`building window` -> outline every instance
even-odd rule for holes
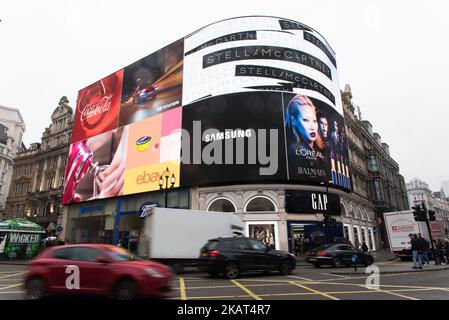
[[[217,198],[211,203],[210,204],[207,210],[208,211],[228,212],[236,212],[236,208],[232,201],[226,198]]]
[[[377,172],[378,170],[378,166],[377,159],[375,155],[370,155],[370,157],[368,163],[368,167],[369,171],[373,172]]]
[[[277,210],[275,203],[270,199],[266,197],[262,196],[256,196],[247,202],[247,203],[244,210],[246,212],[276,212]]]
[[[374,183],[374,194],[373,196],[375,201],[381,201],[382,199],[382,188],[381,181],[379,180],[375,180]]]

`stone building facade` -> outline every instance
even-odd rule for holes
[[[41,143],[34,143],[27,149],[16,155],[13,173],[12,183],[7,202],[7,218],[25,217],[43,226],[48,232],[54,232],[57,224],[61,221],[62,205],[60,201],[62,194],[65,169],[73,123],[73,110],[68,104],[67,97],[62,97],[59,102],[51,117],[52,124],[44,131]]]
[[[432,192],[428,184],[424,181],[418,178],[414,178],[408,182],[406,186],[407,187],[408,197],[410,208],[417,205],[421,205],[424,203],[427,210],[433,210],[435,214],[436,221],[440,221],[442,224],[444,230],[444,234],[447,235],[449,228],[449,202],[443,190],[436,192]]]
[[[387,247],[388,243],[383,216],[384,212],[404,210],[409,209],[407,194],[404,178],[400,173],[398,163],[391,157],[388,144],[381,141],[381,136],[374,131],[370,122],[362,119],[359,107],[355,107],[352,101],[352,94],[350,86],[346,85],[342,95],[343,108],[345,118],[350,160],[350,167],[353,185],[353,192],[347,199],[342,201],[348,216],[342,215],[343,223],[352,228],[354,233],[359,230],[353,227],[359,225],[371,228],[376,233],[380,247]]]
[[[17,152],[21,150],[22,146],[22,138],[25,131],[25,123],[19,110],[17,109],[0,106],[0,221],[3,220],[5,213],[5,206],[11,183],[11,179],[13,170],[14,160]]]

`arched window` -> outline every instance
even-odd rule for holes
[[[366,217],[364,211],[360,210],[362,209],[357,209],[358,214],[359,218],[360,219],[364,221],[366,220]]]
[[[277,210],[275,203],[270,199],[266,197],[262,196],[256,196],[249,200],[246,205],[244,211],[247,212],[276,212]]]
[[[342,216],[348,216],[348,212],[346,208],[346,205],[345,204],[341,202],[340,204]]]
[[[208,209],[207,207],[207,211],[230,212],[235,212],[237,211],[235,206],[232,201],[226,198],[217,198],[210,203]]]

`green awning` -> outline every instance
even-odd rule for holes
[[[0,231],[3,232],[15,232],[36,233],[45,233],[45,232],[44,228],[37,224],[31,221],[25,219],[19,218],[15,219],[6,220],[1,222],[0,223]]]

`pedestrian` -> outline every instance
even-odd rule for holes
[[[364,241],[361,247],[362,251],[364,252],[368,252],[369,249],[365,242]]]
[[[418,269],[416,268],[422,269],[421,255],[419,252],[420,250],[419,243],[418,239],[416,235],[410,233],[409,235],[412,253],[413,259],[413,269]]]
[[[303,255],[305,254],[304,245],[305,240],[302,234],[301,236],[300,234],[299,243],[300,254]]]
[[[433,240],[432,243],[432,255],[434,259],[435,263],[435,265],[440,265],[441,261],[440,260],[440,256],[438,254],[438,245],[436,240]]]
[[[424,237],[423,238],[421,233],[418,233],[418,239],[420,242],[422,249],[422,265],[426,264],[429,265],[430,261],[429,262],[428,251],[430,246],[430,242],[426,239]]]
[[[440,264],[445,265],[445,246],[442,240],[443,239],[438,239],[437,242],[437,253],[440,263]]]
[[[296,256],[300,256],[301,250],[300,244],[300,240],[297,236],[295,239],[295,254]]]
[[[449,240],[446,238],[444,238],[444,253],[446,257],[446,263],[449,264]]]

